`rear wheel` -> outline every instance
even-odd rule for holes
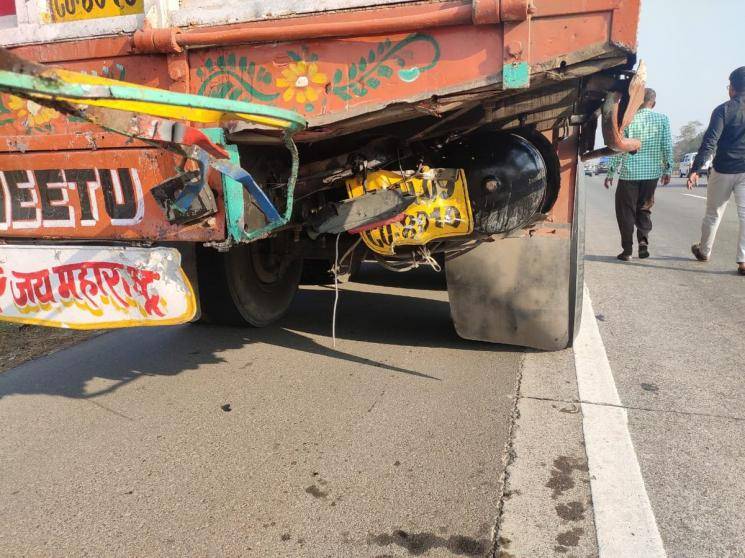
[[[302,259],[288,250],[289,239],[278,237],[235,247],[225,254],[211,249],[199,248],[198,260],[199,289],[203,320],[212,323],[226,325],[249,325],[255,327],[266,326],[280,319],[289,309],[298,287],[302,270]]]

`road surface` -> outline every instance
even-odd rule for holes
[[[682,179],[673,179],[673,186],[658,188],[654,209],[649,260],[616,261],[620,243],[612,212],[612,194],[604,190],[599,176],[588,181],[588,211],[586,280],[621,400],[628,407],[629,427],[668,557],[745,556],[745,476],[745,373],[745,277],[736,275],[737,218],[733,199],[724,217],[710,263],[693,261],[689,246],[698,241],[707,188],[684,189]]]
[[[333,290],[322,287],[304,287],[291,313],[280,325],[258,331],[195,326],[113,332],[0,375],[0,556],[339,556],[380,558],[394,556],[611,556],[597,547],[609,534],[603,515],[626,504],[601,499],[595,462],[606,455],[585,434],[597,426],[578,390],[577,375],[583,357],[573,350],[544,353],[459,340],[452,329],[442,278],[428,271],[402,278],[367,266],[360,281],[342,286],[335,349],[330,334]],[[679,185],[658,190],[650,260],[621,263],[614,258],[620,249],[612,211],[612,193],[603,190],[601,176],[588,179],[586,282],[594,309],[584,322],[598,327],[633,447],[631,457],[642,477],[620,491],[643,493],[652,508],[652,527],[670,557],[744,556],[745,541],[744,419],[745,279],[734,275],[735,216],[729,208],[711,263],[701,264],[688,257],[703,211],[705,187],[688,193]]]

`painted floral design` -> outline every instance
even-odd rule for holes
[[[6,104],[7,108],[14,113],[16,119],[22,127],[27,129],[43,127],[61,115],[53,109],[43,106],[33,101],[27,100],[14,96],[9,96]]]
[[[307,63],[304,59],[294,63],[290,63],[288,67],[281,71],[282,77],[278,77],[275,81],[277,88],[284,90],[282,96],[284,102],[290,102],[293,100],[300,105],[304,105],[308,102],[312,103],[318,100],[319,96],[328,80],[327,76],[323,73],[318,71],[318,66],[316,62]]]
[[[53,121],[59,118],[65,118],[67,122],[81,123],[86,121],[81,118],[69,115],[65,116],[53,109],[46,107],[35,102],[10,95],[0,95],[0,127],[7,125],[12,125],[18,130],[25,133],[37,131],[48,132],[52,130],[54,125]],[[100,75],[123,81],[126,71],[122,64],[116,63],[113,67],[103,66]],[[96,76],[100,74],[96,70],[80,71],[80,73]]]

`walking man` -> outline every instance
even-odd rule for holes
[[[633,251],[633,233],[636,226],[639,258],[649,258],[649,235],[652,229],[651,210],[654,204],[654,196],[658,181],[665,185],[669,184],[672,168],[672,142],[669,120],[666,115],[653,111],[656,104],[656,91],[646,88],[643,105],[625,132],[626,137],[633,138],[641,140],[641,148],[634,154],[625,153],[615,156],[612,160],[605,183],[607,189],[612,185],[616,169],[620,166],[620,177],[615,197],[616,216],[621,237],[622,251],[617,257],[624,261],[630,261]]]
[[[699,261],[708,261],[717,231],[730,197],[734,193],[739,221],[739,241],[736,259],[740,276],[745,274],[745,66],[733,71],[730,76],[729,92],[730,100],[719,106],[713,111],[710,124],[705,133],[701,146],[693,163],[687,186],[690,190],[697,184],[700,170],[707,159],[716,152],[707,186],[707,205],[702,224],[701,242],[692,246],[692,252]]]

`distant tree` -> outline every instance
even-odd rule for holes
[[[703,139],[704,131],[702,123],[698,121],[691,121],[681,127],[680,132],[674,144],[674,155],[676,161],[680,161],[685,154],[698,151]]]

